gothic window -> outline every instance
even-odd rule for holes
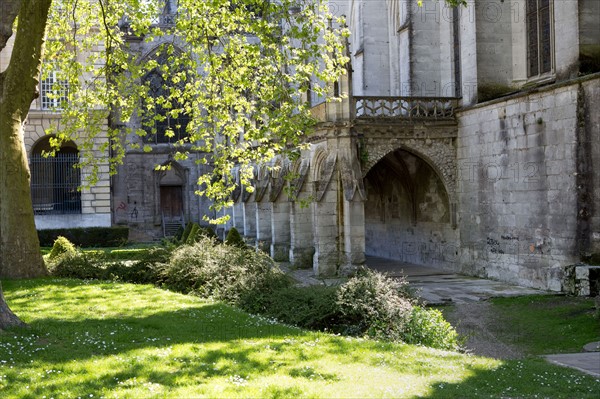
[[[186,130],[190,120],[189,116],[183,112],[184,104],[178,101],[162,102],[159,100],[168,98],[171,90],[175,84],[161,71],[161,66],[168,62],[167,57],[162,54],[156,58],[159,66],[147,74],[143,79],[144,83],[149,89],[148,96],[154,99],[154,112],[150,112],[145,115],[143,123],[147,133],[146,141],[157,143],[174,143],[184,138],[188,135]],[[179,112],[173,113],[174,110]]]
[[[34,212],[38,215],[49,214],[76,214],[81,213],[81,195],[79,188],[81,181],[80,169],[75,166],[79,161],[79,154],[76,144],[70,141],[65,143],[54,157],[44,157],[43,152],[51,150],[48,136],[33,147],[30,163],[31,181],[31,194]]]
[[[61,109],[67,100],[68,88],[68,84],[65,80],[61,79],[57,71],[50,71],[47,76],[43,76],[40,82],[40,87],[41,109]]]
[[[526,20],[527,24],[528,72],[529,77],[541,75],[552,71],[552,19],[551,4],[550,0],[527,0],[527,5]]]

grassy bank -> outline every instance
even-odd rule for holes
[[[228,306],[158,289],[151,286],[58,279],[41,279],[4,282],[5,295],[14,311],[30,324],[30,328],[0,333],[0,394],[3,398],[118,397],[410,397],[444,398],[509,397],[595,398],[600,388],[600,381],[571,370],[553,366],[539,359],[507,362],[408,345],[386,343],[305,331],[244,313]]]
[[[510,298],[495,298],[491,300],[497,320],[495,324],[497,336],[501,339],[519,346],[529,355],[540,355],[558,353],[580,352],[584,344],[600,340],[600,319],[595,316],[596,310],[593,298],[560,296],[543,296],[536,295]]]

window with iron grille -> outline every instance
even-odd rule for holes
[[[552,19],[551,0],[527,0],[527,12],[526,14],[528,47],[528,76],[531,77],[551,72],[553,67],[552,56]]]
[[[64,147],[53,157],[46,157],[42,155],[42,150],[48,145],[45,141],[35,147],[30,160],[31,184],[31,196],[35,215],[54,214],[81,214],[81,195],[79,188],[81,181],[80,169],[75,166],[79,161],[79,155],[76,147]]]
[[[68,84],[65,80],[61,80],[57,71],[53,71],[40,81],[41,107],[43,109],[59,109],[63,108],[63,104],[67,101],[68,88]]]

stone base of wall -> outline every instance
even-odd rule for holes
[[[35,215],[35,222],[37,230],[46,229],[69,228],[98,227],[111,227],[111,214],[66,214],[64,215]]]
[[[313,262],[313,256],[315,251],[314,247],[303,248],[299,248],[291,248],[289,252],[289,259],[293,266],[297,268],[304,269],[308,269],[312,268]]]
[[[592,266],[584,264],[575,264],[567,267],[563,283],[563,291],[567,293],[582,296],[596,296],[600,295],[600,266]]]

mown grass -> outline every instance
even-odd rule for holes
[[[529,355],[540,355],[557,353],[580,352],[585,344],[600,340],[600,320],[595,315],[594,298],[559,296],[544,296],[535,295],[509,298],[495,298],[491,300],[496,319],[494,334],[501,339],[521,347]]]
[[[31,398],[198,397],[306,397],[389,397],[466,398],[513,397],[596,398],[600,387],[600,381],[572,370],[553,366],[539,359],[507,362],[414,346],[343,337],[305,331],[247,314],[225,305],[142,285],[58,279],[6,281],[4,287],[6,297],[13,309],[30,325],[30,329],[17,329],[0,334],[0,398]]]

